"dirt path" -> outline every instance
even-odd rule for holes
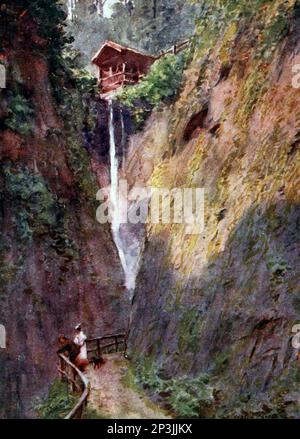
[[[107,361],[100,369],[95,371],[91,366],[87,373],[91,385],[91,391],[88,407],[98,412],[103,418],[122,419],[166,419],[171,417],[167,413],[150,401],[144,393],[131,384],[130,373],[128,366],[128,361],[124,358],[122,354],[112,354],[105,357]]]

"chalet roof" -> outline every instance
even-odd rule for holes
[[[112,51],[115,51],[117,56],[117,54],[124,55],[129,54],[133,54],[137,57],[155,61],[156,57],[155,56],[149,55],[141,52],[135,49],[130,48],[125,46],[123,46],[114,42],[107,40],[92,59],[92,63],[99,65],[108,60],[111,56]]]

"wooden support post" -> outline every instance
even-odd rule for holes
[[[118,351],[118,337],[115,337],[116,351],[117,353]]]

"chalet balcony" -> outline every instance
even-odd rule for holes
[[[102,93],[108,93],[126,85],[132,85],[137,84],[144,75],[136,73],[129,72],[125,72],[121,71],[123,72],[111,73],[101,77],[99,81],[99,85]]]

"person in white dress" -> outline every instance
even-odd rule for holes
[[[80,347],[80,352],[77,358],[80,362],[84,362],[88,361],[87,353],[87,349],[86,342],[87,337],[83,331],[82,332],[81,324],[78,324],[75,328],[75,332],[74,343]]]

